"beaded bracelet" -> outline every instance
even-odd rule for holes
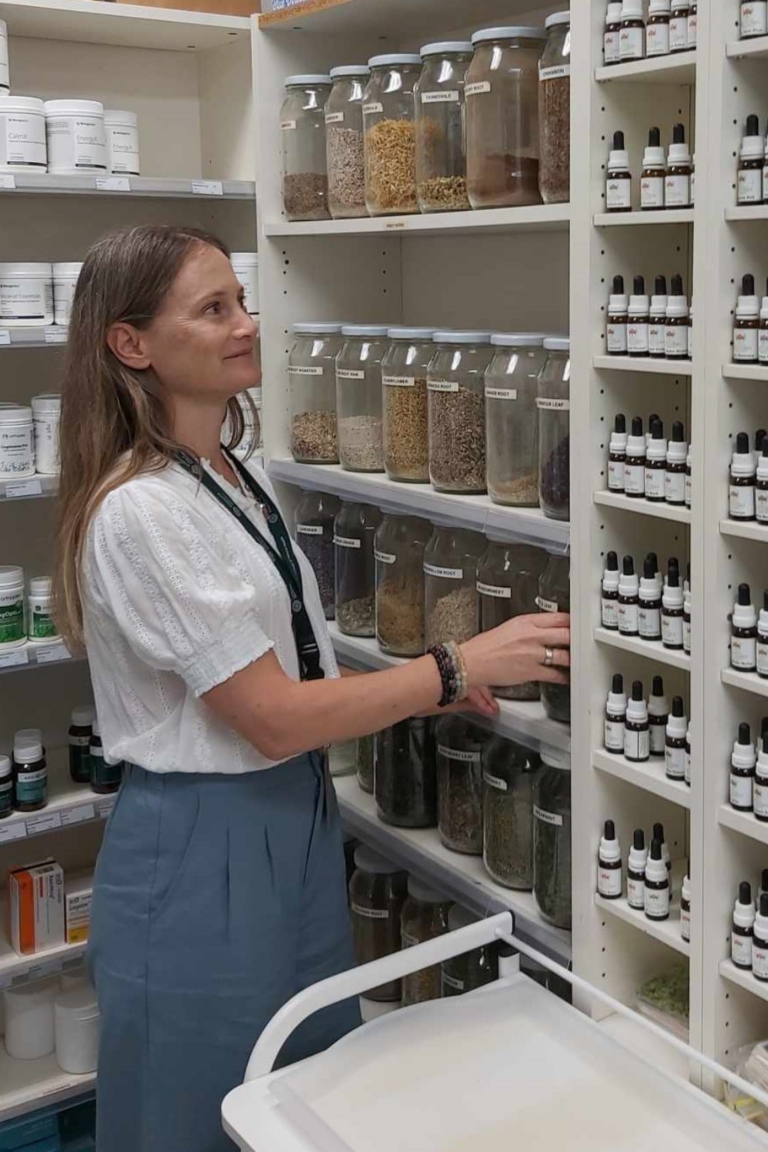
[[[442,686],[442,695],[439,703],[439,707],[446,707],[464,698],[467,694],[468,688],[465,663],[459,646],[453,642],[431,646],[428,651],[434,658],[437,664]]]

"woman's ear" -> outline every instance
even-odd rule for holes
[[[127,367],[137,370],[145,370],[150,367],[151,361],[142,332],[127,322],[117,322],[111,326],[107,333],[106,339],[108,346],[115,356]]]

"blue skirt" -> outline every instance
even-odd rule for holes
[[[355,965],[347,907],[341,827],[333,788],[315,753],[265,771],[241,775],[155,774],[134,766],[127,769],[96,868],[89,959],[103,1018],[97,1084],[97,1152],[228,1152],[235,1147],[221,1129],[220,1108],[224,1095],[242,1081],[251,1048],[268,1021],[287,1000],[309,985]],[[351,1000],[314,1015],[292,1035],[280,1056],[285,1065],[323,1049],[359,1024],[358,1002]]]

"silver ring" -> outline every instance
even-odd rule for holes
[[[551,667],[554,662],[554,652],[552,648],[545,648],[545,657],[543,663],[545,667]]]

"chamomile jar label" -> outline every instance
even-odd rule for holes
[[[460,101],[460,94],[458,90],[443,90],[445,91],[428,92],[422,93],[420,98],[423,105],[438,103],[447,103],[458,104]]]

